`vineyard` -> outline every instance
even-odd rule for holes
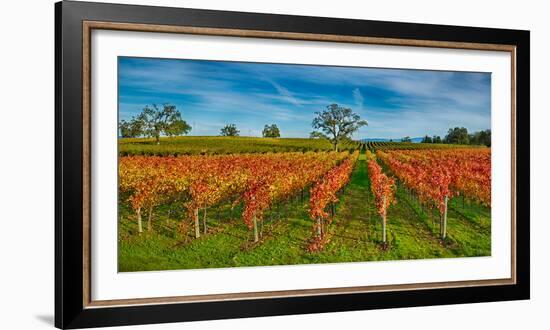
[[[421,208],[425,207],[429,210],[436,209],[439,214],[440,239],[446,239],[448,200],[455,196],[462,196],[463,203],[465,199],[490,207],[491,201],[491,155],[489,149],[465,149],[463,150],[436,150],[414,151],[390,151],[386,152],[378,151],[377,155],[390,170],[417,200]]]
[[[285,152],[212,154],[155,156],[141,155],[121,156],[119,162],[119,243],[119,269],[125,271],[267,265],[476,256],[490,255],[491,157],[490,148],[455,148],[447,147],[424,149],[363,148],[358,143],[355,148],[341,152],[325,151]]]
[[[371,151],[382,150],[420,150],[443,149],[467,148],[471,148],[471,146],[455,144],[424,143],[402,142],[373,141],[363,143],[364,147],[363,148]],[[479,148],[484,148],[480,146]]]
[[[143,232],[142,223],[142,210],[148,210],[147,230],[151,230],[151,221],[155,207],[168,201],[180,204],[193,220],[196,238],[200,237],[199,211],[204,210],[203,230],[207,231],[206,210],[221,203],[243,203],[242,220],[250,229],[254,229],[254,242],[258,241],[258,222],[263,219],[264,212],[275,204],[286,200],[320,179],[318,186],[323,186],[325,182],[336,180],[342,185],[351,172],[351,168],[358,156],[358,151],[351,155],[347,153],[285,153],[265,155],[188,156],[176,157],[139,156],[120,158],[120,193],[127,196],[132,208],[136,213],[139,233]],[[322,213],[327,203],[336,201],[331,186],[330,189],[321,189],[320,198],[329,198],[318,212]],[[342,174],[340,168],[345,168],[346,172]],[[320,190],[315,186],[314,191]]]
[[[155,155],[159,156],[178,155],[217,154],[271,153],[284,152],[331,151],[333,147],[329,142],[323,139],[299,138],[267,138],[245,137],[199,136],[184,136],[180,137],[163,137],[160,144],[156,144],[153,138],[125,138],[119,140],[119,153],[124,156],[131,155]],[[360,142],[348,141],[341,144],[340,150],[345,150],[352,151],[358,149],[362,146]]]

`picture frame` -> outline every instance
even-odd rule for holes
[[[529,129],[530,107],[530,39],[527,31],[327,18],[128,5],[62,1],[55,4],[55,65],[56,69],[55,170],[55,325],[60,329],[126,325],[329,312],[528,299],[530,295],[530,182],[530,144]],[[94,300],[91,295],[92,279],[92,197],[92,124],[93,85],[91,77],[92,30],[123,31],[149,33],[266,39],[375,45],[426,48],[493,51],[509,53],[511,58],[511,120],[510,124],[512,155],[510,162],[511,209],[510,278],[403,284],[378,285],[253,292],[243,292],[200,295],[151,297],[135,299]]]

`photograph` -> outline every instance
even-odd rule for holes
[[[225,61],[176,58],[155,58],[118,56],[118,272],[124,272],[333,263],[401,261],[424,259],[491,257],[491,72],[417,70],[413,69]]]
[[[388,316],[414,329],[415,316],[421,309],[449,311],[484,305],[481,317],[454,317],[437,311],[434,325],[447,324],[448,318],[476,323],[488,319],[486,308],[494,308],[493,316],[503,315],[499,302],[531,299],[532,262],[545,259],[532,257],[532,234],[549,232],[531,229],[532,182],[541,182],[531,169],[532,149],[532,137],[531,77],[531,37],[529,26],[508,24],[519,9],[511,10],[506,20],[485,10],[478,21],[468,21],[472,10],[456,19],[445,19],[448,10],[407,21],[408,16],[378,16],[369,10],[353,10],[341,15],[333,8],[286,12],[252,8],[190,8],[74,1],[55,3],[54,59],[42,56],[55,69],[51,89],[25,89],[21,101],[33,90],[38,104],[53,92],[55,114],[53,172],[55,224],[49,246],[54,245],[53,256],[39,260],[53,266],[55,305],[52,321],[59,329],[157,324],[165,327],[174,322],[208,321],[218,324],[275,316],[310,321],[326,315],[364,315],[365,321],[347,323],[387,326]],[[22,148],[32,164],[36,163],[36,143],[48,140],[31,133],[32,148]],[[509,303],[507,315],[514,315],[526,302]],[[26,197],[19,200],[28,204],[27,181],[15,180]],[[36,243],[46,238],[47,228],[33,231]],[[33,208],[41,225],[45,208]],[[418,324],[425,328],[427,316],[415,317]],[[501,324],[518,325],[497,317]],[[14,66],[18,78],[22,66]]]

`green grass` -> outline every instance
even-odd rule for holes
[[[321,139],[295,138],[274,138],[240,137],[202,136],[186,136],[182,137],[165,137],[161,138],[160,144],[156,144],[155,139],[139,138],[119,138],[119,151],[121,155],[168,155],[191,154],[214,154],[247,153],[286,152],[325,151],[330,151],[333,147],[327,140]],[[351,141],[340,144],[340,150],[351,150],[360,147],[360,143]]]
[[[176,205],[164,205],[154,212],[152,231],[138,235],[134,216],[126,203],[120,203],[119,244],[119,271],[134,271],[246,266],[352,262],[383,260],[397,260],[476,256],[490,256],[490,209],[466,202],[463,207],[461,199],[451,200],[448,215],[448,237],[443,243],[438,237],[438,226],[433,224],[427,210],[421,210],[420,205],[405,189],[399,187],[397,191],[397,203],[388,210],[388,233],[389,249],[383,249],[381,242],[381,223],[372,201],[364,156],[362,154],[349,182],[336,207],[336,215],[329,231],[331,239],[322,252],[309,252],[305,250],[312,233],[312,223],[308,216],[308,195],[296,196],[286,203],[281,203],[265,215],[260,242],[253,244],[252,233],[240,219],[241,205],[232,210],[228,204],[207,210],[208,232],[199,239],[192,238],[193,229],[190,225],[182,232],[179,228],[181,223],[190,224],[185,212]],[[203,215],[200,211],[201,223]]]

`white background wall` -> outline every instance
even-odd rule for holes
[[[349,328],[410,329],[478,329],[549,328],[547,314],[550,304],[550,260],[548,243],[550,230],[547,202],[549,181],[547,127],[550,118],[547,103],[550,50],[549,41],[550,25],[545,1],[471,0],[451,1],[406,0],[396,1],[305,1],[287,0],[267,1],[223,0],[181,1],[157,0],[135,0],[119,2],[199,8],[319,16],[508,28],[531,30],[531,75],[532,199],[532,299],[528,301],[382,310],[188,323],[180,324],[143,326],[148,329],[254,329],[308,328],[327,329]],[[53,327],[54,233],[54,84],[54,21],[52,0],[5,1],[0,4],[0,285],[0,329],[44,329]]]

